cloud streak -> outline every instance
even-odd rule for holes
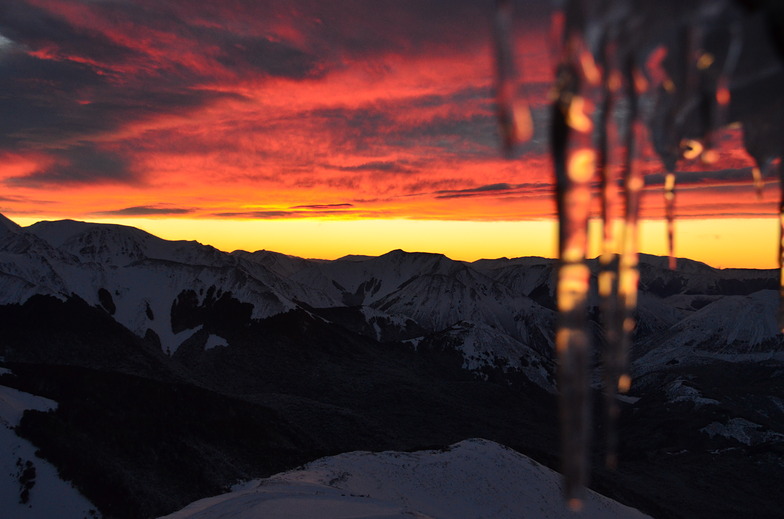
[[[135,206],[121,209],[98,212],[99,213],[92,213],[96,216],[160,216],[185,215],[193,213],[193,209],[185,208],[168,207],[158,206]]]

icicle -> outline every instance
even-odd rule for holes
[[[550,141],[556,179],[556,194],[559,217],[559,259],[557,289],[559,315],[556,337],[565,495],[571,508],[579,508],[588,473],[590,398],[590,338],[587,313],[590,272],[586,260],[588,240],[587,232],[593,174],[599,171],[602,197],[603,244],[598,281],[606,344],[604,359],[605,396],[608,416],[607,465],[614,466],[617,461],[617,392],[626,392],[632,384],[626,364],[635,326],[639,279],[638,231],[643,179],[637,159],[643,134],[643,116],[652,134],[654,148],[664,164],[668,243],[670,267],[674,268],[675,165],[680,158],[700,159],[703,165],[714,164],[720,156],[713,148],[715,130],[737,116],[743,124],[746,148],[759,165],[753,172],[758,194],[762,193],[764,170],[760,158],[772,157],[781,150],[770,147],[771,135],[777,135],[781,119],[779,110],[742,113],[743,104],[757,91],[766,92],[773,87],[765,75],[739,78],[749,80],[744,84],[738,81],[738,72],[752,20],[740,17],[739,2],[724,0],[667,3],[667,10],[654,0],[635,2],[624,0],[559,0],[564,7],[553,14],[552,35],[557,51],[557,84],[554,92]],[[515,104],[515,79],[509,31],[511,0],[497,0],[498,115],[507,152],[515,144],[520,125]],[[619,166],[622,177],[625,207],[620,256],[612,254],[613,199],[616,179],[610,166],[612,150],[624,150]],[[780,160],[780,292],[784,302],[784,160]],[[626,119],[620,138],[614,135],[613,121],[615,85],[623,85],[627,109],[620,112]],[[602,101],[597,120],[597,143],[591,143],[593,101],[598,86],[602,87]],[[768,61],[780,67],[782,55]],[[784,303],[779,316],[784,332]],[[593,60],[601,52],[601,70]],[[521,112],[531,120],[527,107]]]
[[[496,55],[496,107],[503,148],[506,153],[511,153],[516,144],[529,140],[533,134],[533,125],[530,110],[527,104],[516,96],[517,82],[517,75],[512,47],[512,0],[496,0],[495,27]]]
[[[779,200],[779,258],[779,288],[780,292],[779,305],[779,313],[778,317],[779,331],[784,334],[784,153],[779,163],[780,202]]]
[[[674,171],[667,171],[665,178],[664,188],[665,208],[667,227],[668,255],[668,265],[671,270],[676,270],[676,261],[674,251],[674,235],[675,213],[675,198],[676,176]]]
[[[613,226],[615,222],[613,209],[617,202],[617,180],[613,172],[613,159],[610,153],[618,147],[617,141],[618,137],[613,111],[615,107],[614,99],[622,81],[619,73],[614,66],[615,58],[614,44],[605,44],[603,48],[604,54],[603,59],[605,71],[602,81],[602,102],[598,111],[597,144],[597,165],[596,169],[599,176],[599,186],[601,194],[602,246],[600,261],[605,267],[613,264],[615,255]],[[613,269],[602,269],[602,272],[608,271],[609,274],[614,275]]]
[[[584,96],[587,86],[583,70],[586,64],[579,59],[590,59],[577,37],[572,37],[557,73],[557,84],[551,122],[551,144],[555,169],[557,201],[559,217],[559,262],[557,285],[557,299],[559,318],[556,340],[560,402],[562,461],[565,495],[570,509],[579,510],[582,506],[589,470],[590,420],[590,383],[589,368],[591,359],[590,340],[587,323],[587,307],[590,273],[586,260],[588,248],[588,222],[591,198],[591,186],[596,166],[596,154],[591,141],[592,124],[590,103]]]
[[[615,362],[618,357],[617,350],[621,345],[623,318],[618,299],[618,256],[616,252],[613,228],[615,222],[613,209],[617,202],[617,188],[611,152],[618,149],[617,130],[613,115],[615,94],[621,82],[618,71],[614,66],[615,60],[614,44],[607,44],[603,46],[605,71],[602,84],[602,102],[599,111],[597,133],[597,170],[601,195],[601,214],[603,229],[602,251],[599,260],[599,271],[597,277],[601,316],[605,341],[603,353],[603,378],[606,433],[605,438],[605,466],[609,468],[617,468],[617,422],[619,411],[616,395],[617,382],[622,370]]]
[[[752,173],[753,181],[757,198],[761,200],[763,198],[764,182],[762,172],[760,166],[754,166],[752,169]]]
[[[637,88],[634,78],[635,73],[632,62],[627,62],[624,71],[628,101],[628,113],[623,140],[625,145],[624,172],[625,217],[622,250],[619,263],[619,297],[623,310],[622,338],[616,361],[622,371],[617,384],[618,392],[626,393],[631,387],[631,378],[628,372],[627,360],[632,341],[632,334],[636,324],[634,315],[636,311],[639,279],[638,260],[638,224],[641,194],[644,183],[642,175],[636,163],[637,138],[641,131],[639,127],[641,123],[638,117],[638,97]]]

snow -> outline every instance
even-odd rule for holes
[[[461,442],[441,451],[399,452],[353,452],[317,460],[300,469],[247,483],[226,494],[198,501],[165,519],[255,519],[261,517],[308,519],[515,519],[551,519],[576,517],[564,505],[559,474],[508,448],[487,440],[473,439]],[[589,490],[584,511],[579,517],[590,519],[609,518],[642,518],[648,516]]]
[[[779,332],[776,319],[778,304],[778,292],[773,290],[762,290],[746,296],[725,296],[692,313],[672,326],[661,335],[655,337],[655,347],[634,361],[634,372],[638,375],[658,368],[676,358],[681,363],[708,363],[718,360],[737,362],[769,360],[782,357],[782,351],[776,351],[776,346],[766,350],[765,342],[775,338]]]
[[[31,409],[42,411],[47,411],[57,407],[57,403],[52,400],[22,392],[15,389],[4,386],[0,386],[0,424],[9,427],[15,427],[21,419],[24,410]],[[7,368],[3,368],[7,374],[11,372]]]
[[[4,519],[81,519],[101,516],[94,511],[94,506],[68,483],[61,480],[55,467],[35,455],[36,449],[32,444],[16,435],[13,429],[19,422],[25,409],[32,409],[46,411],[56,408],[57,402],[0,385],[0,511],[0,516]],[[24,504],[20,503],[20,493],[21,489],[20,476],[28,461],[35,470],[34,483],[29,491],[29,501]]]
[[[530,380],[546,390],[555,393],[555,388],[547,368],[550,364],[549,360],[524,343],[496,329],[479,322],[469,322],[463,321],[451,327],[447,333],[450,339],[449,344],[456,348],[464,356],[463,369],[477,371],[485,367],[499,367],[506,370],[515,369],[523,371]]]
[[[772,441],[780,442],[784,441],[784,434],[771,431],[765,431],[761,425],[754,423],[742,418],[730,418],[726,424],[718,422],[713,422],[699,431],[708,434],[711,438],[718,436],[736,440],[746,445],[754,445],[760,443]]]
[[[227,340],[217,335],[211,334],[208,337],[204,347],[205,351],[217,347],[224,347],[228,346]]]
[[[192,290],[199,294],[199,304],[203,303],[207,291],[212,287],[235,298],[253,305],[252,317],[259,319],[285,312],[297,307],[293,299],[302,300],[314,305],[329,305],[335,302],[317,290],[310,291],[271,272],[263,266],[194,242],[164,240],[132,227],[65,220],[52,222],[42,222],[2,235],[0,246],[0,304],[23,303],[34,294],[47,294],[64,299],[74,294],[92,305],[99,306],[98,290],[103,289],[110,293],[115,306],[114,319],[139,336],[144,337],[149,329],[154,331],[161,341],[163,351],[174,352],[192,332],[175,334],[171,327],[170,313],[173,302],[183,290]],[[155,318],[148,317],[148,306]]]
[[[380,256],[366,259],[360,258],[327,262],[311,262],[309,266],[295,273],[290,279],[312,288],[321,290],[338,301],[342,301],[349,305],[370,305],[391,294],[413,279],[423,275],[450,275],[465,266],[440,254],[418,253],[407,253],[401,250],[395,250]]]
[[[691,402],[698,406],[711,405],[718,405],[720,402],[714,399],[704,398],[698,390],[686,384],[686,381],[682,379],[677,379],[666,386],[665,390],[667,397],[670,402]]]

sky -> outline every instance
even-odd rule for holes
[[[0,212],[20,224],[67,218],[134,225],[167,239],[194,239],[226,251],[267,249],[305,257],[334,258],[349,254],[380,254],[395,249],[444,253],[456,259],[557,254],[552,166],[547,152],[548,108],[553,69],[548,0],[516,1],[515,51],[520,93],[531,104],[534,136],[509,154],[502,153],[495,115],[492,2],[472,0],[339,0],[223,0],[214,3],[185,0],[15,0],[0,3]],[[713,170],[681,167],[676,254],[727,267],[774,267],[777,253],[777,184],[769,179],[762,200],[755,198],[747,157],[736,128],[719,137],[721,159]],[[652,158],[646,181],[642,246],[645,252],[666,254],[661,170]]]

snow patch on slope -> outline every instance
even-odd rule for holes
[[[549,369],[550,361],[524,343],[496,329],[479,322],[471,322],[461,321],[442,334],[445,338],[447,344],[460,351],[464,360],[462,368],[467,370],[481,372],[483,368],[498,368],[506,371],[511,369],[523,371],[527,378],[547,391],[554,392],[555,389]]]
[[[210,334],[207,339],[205,344],[204,349],[207,350],[217,347],[224,347],[228,346],[227,340],[222,337],[212,334]]]
[[[698,406],[707,405],[718,405],[720,402],[714,399],[706,398],[696,389],[686,384],[683,379],[678,379],[669,384],[665,389],[668,401],[673,402],[691,402]]]
[[[778,304],[778,292],[771,290],[762,290],[746,296],[726,296],[714,301],[680,321],[665,332],[665,339],[655,338],[655,346],[634,361],[634,374],[639,375],[654,370],[669,362],[676,360],[681,363],[709,363],[718,359],[735,362],[781,358],[784,354],[776,342],[778,327],[776,319]]]
[[[4,519],[79,519],[100,517],[93,505],[68,483],[61,480],[55,467],[35,455],[36,449],[32,444],[16,435],[13,429],[18,425],[23,413],[27,409],[46,411],[56,408],[57,403],[51,400],[0,385],[0,515]],[[25,487],[27,487],[27,503],[20,502]]]
[[[745,445],[753,445],[773,441],[784,441],[784,434],[771,431],[765,431],[763,427],[759,424],[754,423],[742,418],[730,418],[726,424],[718,422],[713,422],[699,431],[708,434],[711,438],[718,436],[736,440]]]
[[[230,493],[198,501],[165,519],[253,519],[261,517],[308,519],[520,519],[551,519],[576,517],[564,505],[559,474],[514,451],[496,443],[472,438],[440,451],[400,452],[354,452],[317,460],[300,469],[244,484]],[[584,511],[579,517],[590,519],[645,518],[644,514],[589,490]]]

